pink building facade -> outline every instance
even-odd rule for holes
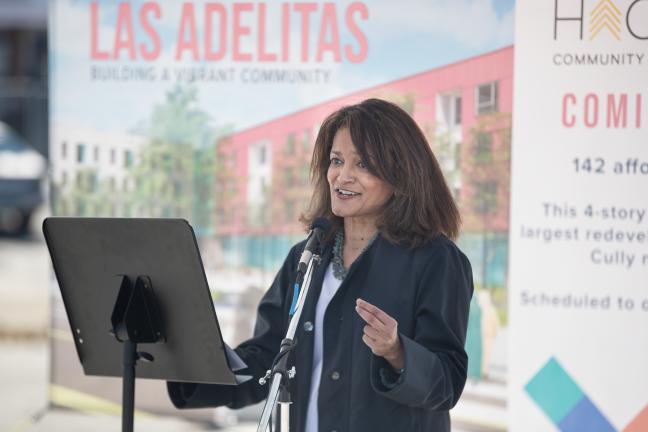
[[[217,146],[218,171],[215,177],[215,237],[225,240],[237,237],[246,237],[258,240],[265,238],[295,238],[304,235],[298,220],[299,215],[308,205],[310,194],[308,171],[313,145],[320,124],[329,113],[345,105],[356,103],[372,96],[387,99],[398,104],[411,114],[428,138],[459,204],[463,220],[462,237],[486,238],[486,233],[506,241],[508,227],[511,118],[512,108],[513,50],[511,46],[337,98],[233,134],[222,139]]]

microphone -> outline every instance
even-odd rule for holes
[[[324,237],[331,228],[331,223],[326,219],[321,217],[316,219],[313,222],[310,227],[310,231],[306,245],[300,259],[298,266],[296,280],[293,286],[293,297],[289,314],[291,318],[296,312],[300,295],[301,287],[308,265],[313,255],[320,253],[321,242]]]
[[[289,380],[295,376],[295,366],[288,370],[288,359],[290,352],[297,346],[295,336],[305,300],[308,294],[312,280],[310,272],[308,279],[304,280],[308,271],[313,272],[320,260],[312,258],[320,254],[321,244],[324,237],[331,228],[331,223],[323,218],[318,218],[311,224],[309,235],[298,265],[298,272],[296,281],[293,285],[293,297],[289,315],[290,319],[285,338],[281,341],[280,350],[273,361],[270,369],[263,378],[258,381],[263,384],[272,376],[272,380],[257,432],[264,431],[268,428],[271,413],[277,401],[281,404],[281,425],[287,425],[288,411],[290,401],[289,386]]]
[[[320,251],[321,241],[331,228],[331,223],[325,218],[318,218],[311,224],[309,236],[304,250],[302,253],[298,266],[297,277],[297,283],[301,284],[309,262],[313,254],[319,254]]]

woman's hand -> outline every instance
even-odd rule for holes
[[[364,328],[363,341],[371,350],[373,354],[385,358],[395,370],[404,368],[404,356],[398,332],[398,324],[396,320],[377,307],[361,299],[357,299],[356,304],[356,310],[360,316],[367,324]]]

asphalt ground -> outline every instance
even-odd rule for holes
[[[104,408],[103,413],[62,408],[50,406],[48,392],[52,388],[49,384],[49,352],[48,343],[45,339],[33,340],[5,340],[0,342],[0,408],[0,432],[52,432],[56,431],[77,432],[112,432],[121,430],[121,417],[118,409],[109,414]],[[219,428],[214,424],[188,421],[179,417],[140,414],[135,416],[135,430],[139,432],[193,432],[215,430],[234,432],[251,432],[256,430],[256,424],[249,422]]]

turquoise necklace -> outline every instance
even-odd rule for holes
[[[344,235],[344,229],[339,229],[335,236],[333,249],[332,266],[333,274],[336,279],[341,281],[345,278],[348,272],[348,269],[344,267],[343,257]],[[374,235],[363,249],[358,257],[359,258],[369,247],[377,237],[378,233],[374,234]]]

